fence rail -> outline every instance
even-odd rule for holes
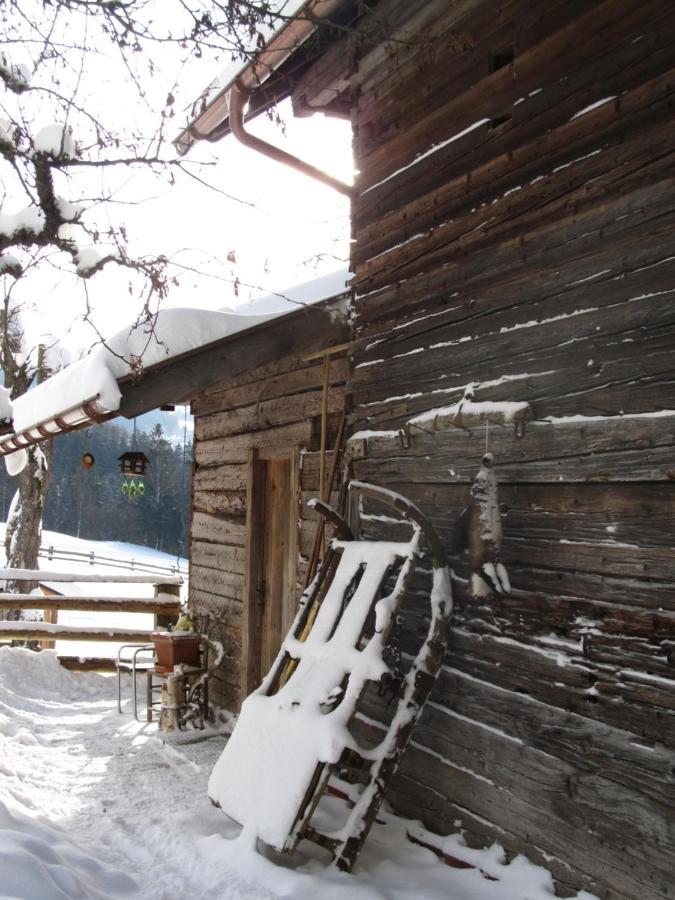
[[[105,584],[153,584],[154,597],[98,596],[94,593],[83,596],[58,594],[43,586],[44,596],[34,593],[0,592],[0,642],[37,641],[42,649],[54,649],[56,640],[97,641],[123,643],[147,643],[155,630],[173,626],[181,611],[180,589],[183,579],[179,573],[150,574],[137,571],[131,574],[88,572],[64,573],[14,568],[0,568],[0,581],[19,582],[56,581],[63,584],[83,582]],[[153,629],[131,629],[114,626],[64,625],[58,623],[59,609],[81,611],[154,612],[155,622]],[[2,614],[5,610],[43,609],[44,621],[39,622],[16,619],[5,620]],[[78,554],[88,559],[89,554]]]
[[[177,562],[165,565],[150,563],[127,557],[125,558],[111,557],[97,554],[93,551],[88,552],[73,550],[47,545],[40,548],[38,556],[50,560],[77,561],[87,562],[91,566],[115,567],[129,569],[133,571],[146,572],[153,574],[166,574],[188,576],[188,567]]]

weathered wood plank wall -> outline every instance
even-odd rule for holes
[[[300,556],[298,568],[298,590],[302,586],[316,525],[315,516],[301,501],[318,492],[318,479],[315,475],[322,399],[323,359],[305,361],[302,355],[293,355],[215,385],[192,400],[195,428],[190,567],[190,609],[198,615],[209,615],[211,635],[224,643],[228,657],[216,676],[215,701],[230,709],[238,709],[241,699],[243,597],[246,561],[247,463],[249,450],[257,448],[261,458],[280,457],[298,447],[311,461],[307,476],[301,467],[302,490],[298,496],[298,521]],[[335,419],[344,409],[346,380],[350,368],[344,355],[331,361],[329,398],[329,448],[334,438]],[[321,342],[320,349],[334,342],[334,335],[328,333]],[[307,347],[307,353],[320,347]]]
[[[454,403],[473,382],[477,400],[528,400],[537,419],[519,441],[509,429],[492,429],[489,439],[507,508],[505,559],[515,589],[510,597],[476,602],[465,595],[465,562],[454,561],[457,614],[443,676],[390,795],[397,807],[443,832],[460,820],[471,840],[497,839],[513,851],[524,851],[553,870],[562,892],[583,885],[607,897],[651,899],[672,896],[675,719],[674,664],[675,414],[658,414],[675,408],[675,211],[672,180],[675,169],[675,6],[665,0],[551,0],[409,2],[383,0],[354,65],[354,141],[359,180],[353,215],[356,338],[352,428],[395,431],[418,412]],[[414,430],[407,450],[394,434],[368,438],[354,474],[409,494],[430,515],[446,540],[465,503],[485,445],[485,430],[429,434]],[[411,642],[417,627],[413,616],[406,628]],[[383,22],[391,40],[379,38]]]

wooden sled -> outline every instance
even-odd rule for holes
[[[351,871],[433,685],[445,651],[447,623],[451,612],[451,590],[445,555],[435,531],[417,507],[398,494],[367,484],[352,481],[349,488],[352,501],[366,496],[395,509],[413,528],[408,541],[391,542],[355,540],[344,520],[327,505],[315,500],[313,506],[337,528],[317,576],[303,595],[298,614],[266,679],[245,701],[234,732],[211,776],[208,792],[213,802],[254,837],[279,851],[291,853],[304,838],[330,850],[339,869]],[[428,631],[421,647],[398,687],[395,710],[378,745],[363,747],[349,731],[365,688],[391,674],[382,655],[419,559],[423,557],[433,566]],[[320,799],[330,788],[331,776],[360,782],[364,786],[345,823],[336,830],[321,829],[314,821]]]

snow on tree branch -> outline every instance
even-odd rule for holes
[[[26,66],[21,64],[17,65],[11,62],[5,53],[0,52],[0,78],[8,89],[16,94],[21,94],[28,88],[30,81],[30,71]]]
[[[70,128],[62,125],[52,124],[41,129],[34,138],[34,155],[43,154],[55,160],[71,160],[77,156],[77,146]]]

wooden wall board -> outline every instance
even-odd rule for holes
[[[488,432],[488,446],[498,462],[499,483],[542,483],[663,481],[667,483],[675,480],[671,450],[675,439],[675,411],[650,415],[581,417],[528,423],[524,437],[518,439],[510,427],[492,426]],[[367,438],[366,456],[353,464],[358,478],[366,480],[378,473],[378,480],[385,484],[424,483],[449,484],[473,481],[485,450],[486,428],[453,428],[432,434],[411,427],[409,449],[402,448],[400,439],[387,432]]]
[[[395,806],[444,833],[460,820],[475,841],[496,839],[549,865],[563,893],[582,886],[605,897],[669,897],[675,736],[675,466],[675,369],[673,143],[675,8],[664,0],[530,4],[526,0],[408,3],[382,0],[377,9],[393,40],[357,44],[353,120],[358,192],[353,207],[354,341],[350,425],[357,434],[352,474],[405,493],[429,515],[448,549],[458,546],[458,521],[485,449],[486,429],[404,430],[409,418],[459,402],[470,384],[477,400],[527,400],[535,417],[521,440],[505,427],[488,429],[506,515],[503,554],[514,588],[512,595],[475,600],[467,594],[468,560],[451,551],[456,609],[447,660],[432,703],[390,796]],[[423,596],[415,586],[401,636],[403,651],[411,654],[426,626]],[[361,525],[366,536],[396,536],[397,528],[366,508]],[[306,454],[301,478],[307,490],[318,480],[316,456]]]
[[[255,432],[286,425],[290,422],[303,422],[320,413],[322,401],[322,390],[312,390],[299,392],[283,399],[261,399],[254,403],[236,408],[228,408],[223,411],[197,416],[195,424],[195,435],[197,439],[202,440],[243,433],[249,434]],[[333,413],[341,410],[344,403],[344,389],[340,387],[330,389],[328,396],[328,412]]]
[[[262,452],[266,449],[270,452],[276,448],[290,448],[298,444],[309,444],[312,432],[311,422],[301,421],[277,427],[256,431],[252,434],[224,435],[226,436],[196,442],[194,448],[195,461],[199,471],[202,467],[221,466],[227,464],[243,465],[246,461],[248,449],[253,446]]]
[[[263,474],[284,458],[292,461],[289,489],[294,501],[289,521],[298,523],[296,528],[287,528],[286,541],[277,544],[274,564],[286,566],[285,580],[290,586],[280,626],[288,621],[304,581],[302,553],[309,557],[316,527],[315,514],[300,504],[317,493],[319,483],[305,477],[302,470],[305,449],[315,459],[316,423],[321,410],[322,358],[307,361],[302,354],[287,355],[204,389],[192,401],[195,425],[191,552],[190,605],[194,612],[208,615],[215,633],[227,644],[227,656],[215,688],[215,700],[236,710],[245,696],[258,683],[263,672],[260,665],[262,623],[256,590],[262,561],[256,558],[255,548],[263,544],[256,533],[264,516],[268,483]],[[344,353],[332,360],[328,408],[331,414],[343,410],[345,402],[345,383],[350,364]],[[318,348],[335,342],[324,337]]]

